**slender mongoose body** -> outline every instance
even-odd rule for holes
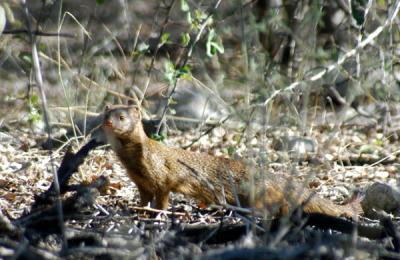
[[[332,216],[341,216],[352,217],[359,213],[359,209],[353,209],[353,205],[337,205],[328,200],[319,197],[300,184],[294,181],[290,181],[288,176],[280,174],[264,174],[254,181],[253,196],[249,185],[251,173],[244,162],[210,155],[205,153],[198,153],[176,148],[172,148],[149,138],[144,132],[139,108],[135,106],[115,106],[106,108],[104,117],[103,128],[106,134],[107,140],[125,167],[130,178],[135,182],[140,194],[140,202],[143,207],[154,200],[156,208],[165,210],[168,206],[169,192],[176,192],[189,196],[207,204],[225,204],[246,206],[254,206],[258,208],[265,208],[274,213],[286,214],[295,207],[302,205],[305,212],[326,214]],[[254,198],[254,203],[250,203],[250,197]]]

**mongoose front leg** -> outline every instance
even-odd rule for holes
[[[155,205],[157,209],[167,210],[166,209],[168,208],[169,192],[161,192],[159,191],[156,195],[156,205]]]
[[[138,188],[140,195],[140,206],[144,207],[145,206],[152,202],[154,196],[155,195],[138,186]]]

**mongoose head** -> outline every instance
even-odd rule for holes
[[[138,106],[106,106],[104,115],[103,126],[102,126],[108,137],[109,136],[113,136],[117,138],[121,138],[131,136],[135,133],[140,134],[142,130],[140,110]]]

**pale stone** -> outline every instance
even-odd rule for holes
[[[375,175],[377,178],[385,179],[389,177],[389,172],[385,171],[377,171],[376,170]]]
[[[324,157],[327,161],[333,161],[334,160],[334,156],[331,154],[325,154]]]

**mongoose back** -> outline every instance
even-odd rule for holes
[[[140,194],[140,204],[144,206],[155,200],[155,207],[159,209],[167,209],[169,192],[177,192],[194,198],[204,203],[223,204],[227,203],[233,205],[250,206],[250,189],[248,184],[250,173],[244,162],[205,154],[188,151],[178,148],[171,148],[147,137],[143,129],[140,112],[138,106],[115,106],[106,108],[103,125],[107,140],[125,167],[130,177],[137,187]],[[359,213],[358,206],[355,210],[351,205],[337,205],[328,200],[319,197],[300,184],[290,180],[286,175],[278,174],[267,174],[255,182],[255,207],[260,208],[266,208],[278,214],[287,214],[291,206],[297,206],[304,204],[304,211],[310,213],[321,213],[333,216],[342,216],[351,217]]]

